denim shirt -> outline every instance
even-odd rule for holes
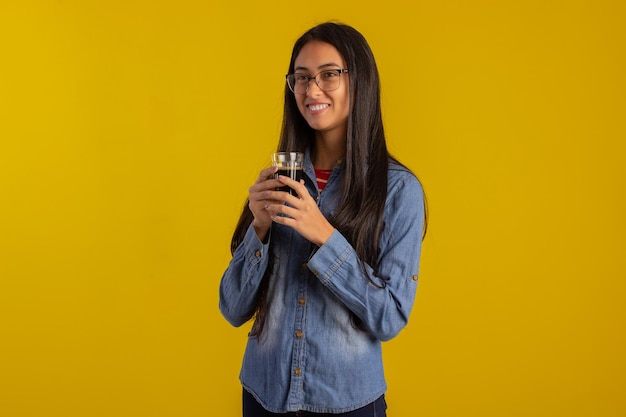
[[[388,191],[384,213],[384,225],[380,240],[378,277],[374,276],[370,267],[366,265],[364,270],[351,244],[336,230],[322,247],[312,244],[290,227],[274,223],[267,243],[261,242],[250,225],[243,241],[235,251],[232,259],[221,280],[219,308],[223,316],[234,326],[240,326],[250,319],[254,310],[256,294],[271,257],[273,265],[268,288],[269,305],[264,330],[259,338],[252,331],[249,335],[240,375],[241,383],[264,408],[277,414],[302,410],[318,413],[343,413],[365,406],[383,394],[386,389],[382,360],[381,343],[395,337],[406,324],[413,305],[417,284],[424,214],[423,193],[418,179],[404,168],[391,161],[388,178]],[[322,193],[318,192],[312,163],[308,151],[305,155],[304,172],[305,185],[324,215],[329,218],[337,207],[344,168],[340,160],[334,167]],[[352,314],[359,318],[365,330],[355,328]]]

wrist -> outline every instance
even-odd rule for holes
[[[323,234],[321,235],[319,240],[316,244],[321,247],[323,245],[328,241],[336,229],[333,226],[329,225],[329,227],[325,229]]]
[[[259,225],[257,221],[255,219],[252,223],[252,226],[259,240],[263,243],[267,243],[268,234],[271,224],[269,225]]]

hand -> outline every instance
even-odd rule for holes
[[[274,222],[291,227],[308,240],[317,245],[321,246],[325,243],[335,230],[321,212],[316,202],[310,195],[304,184],[304,179],[299,182],[282,175],[278,178],[279,185],[286,185],[296,191],[298,197],[293,196],[286,192],[280,191],[265,191],[264,194],[267,200],[266,206],[264,207]],[[280,217],[279,213],[285,215]]]
[[[279,180],[272,178],[277,170],[277,167],[273,166],[261,171],[259,176],[256,181],[249,189],[248,205],[254,217],[252,224],[258,237],[261,241],[265,241],[272,222],[271,216],[266,207],[272,204],[280,204],[280,201],[274,200],[268,200],[266,193],[267,192],[283,185]]]

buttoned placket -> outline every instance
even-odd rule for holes
[[[298,288],[295,303],[296,303],[294,327],[293,328],[293,344],[291,370],[291,377],[289,395],[289,408],[298,410],[304,401],[303,382],[304,375],[306,371],[306,325],[307,295],[308,283],[311,275],[316,274],[316,271],[310,271],[308,267],[307,263],[303,263],[298,277]],[[307,187],[308,191],[316,194],[314,198],[318,207],[322,210],[323,198],[323,191],[319,191],[317,185],[313,179],[313,184]],[[315,252],[318,247],[311,243],[301,250],[309,252],[308,260]],[[334,168],[329,178],[329,184],[333,176],[337,175]],[[343,161],[339,159],[337,166],[341,165]]]
[[[298,409],[302,405],[304,400],[303,383],[304,374],[306,370],[306,359],[305,355],[306,349],[306,320],[307,298],[308,276],[310,272],[306,263],[302,263],[298,276],[298,286],[295,302],[295,319],[292,331],[293,337],[293,345],[291,371],[291,378],[289,396],[289,407],[292,409]],[[312,252],[312,244],[304,245],[305,246],[299,249],[308,252]]]
[[[296,297],[293,301],[296,306],[295,320],[293,330],[293,345],[291,385],[291,401],[294,408],[298,408],[302,403],[304,398],[303,387],[303,374],[306,368],[305,346],[306,340],[304,336],[306,329],[306,318],[307,278],[308,268],[304,263],[298,277],[298,289]]]

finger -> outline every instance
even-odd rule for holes
[[[292,207],[288,205],[284,204],[269,204],[270,208],[267,209],[273,214],[285,216],[291,218],[296,218],[298,215],[298,208]],[[297,199],[294,196],[289,196],[293,199]]]
[[[273,190],[283,185],[279,180],[275,179],[266,179],[256,183],[251,186],[248,190],[250,194],[257,193],[261,193],[269,190]]]
[[[249,201],[254,202],[268,200],[272,200],[266,195],[266,191],[251,191],[249,194]]]
[[[303,198],[310,195],[309,194],[304,184],[304,180],[301,180],[298,182],[286,176],[280,175],[279,174],[278,179],[282,184],[288,185],[291,188],[295,190],[299,197]]]
[[[278,186],[269,189],[261,192],[262,197],[267,200],[271,200],[282,203],[289,203],[294,200],[299,201],[297,197],[292,196],[289,192],[283,191],[277,191],[276,188],[284,186],[284,184],[279,182]]]
[[[273,177],[278,168],[277,166],[271,166],[269,167],[264,169],[260,172],[259,176],[256,181],[256,184],[263,182],[269,178],[267,177]]]
[[[274,222],[292,227],[296,226],[297,222],[296,216],[298,215],[298,210],[283,204],[268,204],[267,210],[270,215],[270,219]]]
[[[255,185],[263,182],[270,178],[273,178],[278,168],[274,166],[272,166],[262,170],[254,183]]]
[[[265,200],[271,204],[276,206],[272,208],[272,211],[276,213],[283,212],[282,209],[285,207],[291,207],[299,209],[303,208],[304,202],[301,198],[294,196],[287,192],[283,191],[267,191],[263,193],[263,195]]]
[[[296,221],[292,218],[286,216],[272,215],[270,217],[273,222],[284,225],[292,227],[294,227],[296,223]]]

